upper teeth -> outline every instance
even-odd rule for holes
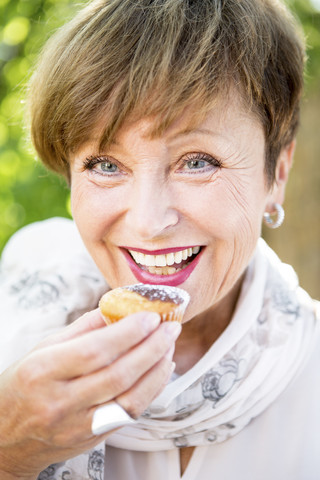
[[[176,264],[180,264],[182,260],[186,260],[186,259],[194,254],[199,253],[201,247],[197,246],[197,247],[188,248],[183,250],[166,254],[158,255],[152,255],[144,254],[140,252],[129,250],[136,263],[146,266],[156,266],[161,267],[170,266]]]

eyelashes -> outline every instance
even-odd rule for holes
[[[185,155],[175,164],[173,169],[179,174],[190,174],[192,175],[211,172],[212,173],[222,166],[221,161],[214,157],[204,152],[193,152]],[[87,170],[94,174],[107,177],[112,177],[127,173],[126,169],[123,165],[112,158],[105,156],[99,156],[91,155],[84,160],[83,165],[83,171]]]
[[[84,170],[89,169],[87,170],[92,170],[96,165],[101,163],[106,162],[113,163],[108,160],[107,157],[101,156],[95,156],[91,155],[84,160],[83,165]]]
[[[187,154],[184,160],[183,161],[185,165],[190,165],[188,166],[193,167],[189,169],[198,169],[195,167],[204,167],[203,163],[205,162],[210,166],[219,167],[219,169],[222,165],[221,161],[214,157],[206,153],[198,152],[194,152],[196,153]]]
[[[88,170],[94,173],[99,174],[103,176],[114,176],[115,174],[124,173],[124,169],[119,167],[118,163],[116,161],[112,160],[107,157],[103,156],[91,156],[86,158],[83,164],[83,170]]]

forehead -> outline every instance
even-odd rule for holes
[[[258,117],[243,99],[243,97],[234,89],[230,89],[229,94],[215,98],[205,111],[198,111],[196,102],[191,102],[189,106],[183,109],[182,113],[177,115],[169,124],[165,124],[161,115],[152,115],[144,118],[142,111],[136,111],[127,117],[123,123],[114,133],[112,137],[106,138],[105,133],[105,127],[108,122],[108,112],[105,112],[92,130],[90,135],[85,143],[95,144],[97,149],[101,151],[111,146],[118,146],[125,142],[129,141],[131,136],[133,141],[136,134],[141,138],[147,141],[161,138],[166,139],[171,139],[182,138],[189,135],[203,134],[202,135],[217,133],[221,136],[231,136],[237,132],[248,130],[262,131],[262,125]]]

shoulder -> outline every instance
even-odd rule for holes
[[[11,268],[15,265],[25,265],[36,262],[40,264],[42,260],[46,260],[57,252],[62,256],[67,256],[69,252],[76,250],[85,250],[79,234],[73,221],[66,218],[55,217],[27,225],[15,233],[8,242],[3,251],[2,256],[2,268]]]
[[[3,252],[0,269],[0,371],[32,348],[44,337],[57,331],[77,318],[85,312],[96,308],[100,297],[108,288],[104,279],[84,246],[73,221],[62,218],[54,218],[28,225],[16,233],[9,241]]]
[[[84,245],[73,221],[63,218],[54,218],[28,225],[16,233],[9,241],[3,252],[1,263],[0,276],[2,305],[6,304],[12,311],[23,310],[39,310],[43,314],[54,307],[69,312],[77,305],[77,309],[85,310],[95,308],[99,297],[107,288],[105,281]]]

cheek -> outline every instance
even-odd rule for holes
[[[257,238],[260,234],[262,216],[264,209],[264,195],[252,192],[252,184],[246,185],[242,184],[231,176],[226,175],[214,184],[203,185],[200,192],[199,189],[194,196],[190,194],[185,204],[189,207],[184,211],[185,216],[204,230],[212,237],[232,241],[236,238],[246,241],[253,237]]]
[[[247,180],[246,176],[226,174],[215,193],[220,200],[218,203],[219,217],[225,230],[232,235],[248,237],[260,235],[262,219],[265,205],[266,196],[265,187],[263,179],[259,176],[255,178],[251,176]]]
[[[82,237],[86,239],[101,239],[105,231],[109,229],[111,224],[114,222],[118,214],[117,208],[118,202],[111,193],[105,189],[100,189],[93,185],[86,183],[78,182],[80,183],[74,182],[71,188],[71,208],[73,217]]]

